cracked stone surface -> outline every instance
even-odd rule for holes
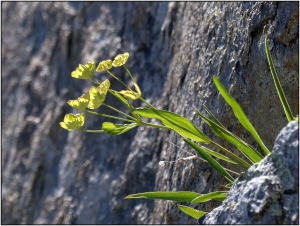
[[[200,220],[200,224],[272,224],[276,225],[289,224],[299,224],[299,125],[299,121],[293,121],[283,128],[277,138],[272,152],[260,162],[250,167],[246,173],[235,181],[223,204],[209,213]]]
[[[233,114],[213,85],[212,76],[216,74],[224,85],[240,104],[270,151],[278,133],[287,123],[276,92],[268,66],[264,48],[264,35],[268,36],[272,56],[285,93],[294,114],[298,114],[299,103],[299,37],[298,2],[2,2],[2,70],[1,83],[2,113],[1,117],[2,131],[2,224],[194,224],[198,222],[179,211],[174,201],[123,200],[129,194],[150,191],[178,191],[187,190],[203,193],[219,190],[226,182],[207,164],[196,160],[179,162],[159,168],[158,162],[162,160],[171,161],[188,155],[167,141],[174,143],[191,152],[177,133],[146,127],[139,127],[119,136],[64,131],[59,125],[65,114],[78,112],[68,106],[67,101],[78,97],[87,91],[92,84],[86,81],[73,79],[70,74],[81,63],[93,60],[97,62],[114,58],[118,53],[129,52],[130,56],[127,65],[140,87],[144,98],[160,109],[172,111],[189,119],[212,139],[233,151],[235,149],[213,135],[196,114],[196,109],[204,113],[204,103],[227,128],[255,147],[257,146],[253,139],[237,122]],[[88,115],[85,122],[85,129],[100,129],[105,119]],[[101,81],[109,77],[114,90],[122,90],[123,86],[104,73],[96,73],[94,77]],[[218,206],[219,202],[208,202],[194,207],[200,210],[209,211]],[[106,103],[126,112],[125,107],[108,94]],[[114,73],[127,83],[131,79],[121,70],[115,69]],[[99,112],[106,114],[115,114],[109,109],[100,107]],[[134,101],[134,107],[145,106],[142,102]],[[224,164],[224,166],[237,171],[241,169]],[[287,198],[284,202],[288,203],[292,200]]]

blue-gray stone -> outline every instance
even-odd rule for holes
[[[200,220],[200,224],[299,224],[299,130],[298,121],[293,121],[283,128],[277,138],[272,152],[260,162],[250,167],[246,173],[235,181],[226,199],[221,206],[213,210]]]

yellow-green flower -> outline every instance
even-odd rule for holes
[[[126,64],[124,63],[126,63],[129,56],[129,54],[127,51],[126,53],[117,55],[114,59],[113,63],[112,61],[112,66],[116,67],[121,66]]]
[[[85,117],[83,113],[79,114],[75,114],[77,115],[71,114],[66,114],[64,118],[64,122],[60,122],[60,126],[65,129],[69,131],[73,130],[77,130],[78,129],[84,125],[84,121]]]
[[[87,107],[90,99],[89,93],[85,93],[87,94],[84,94],[77,99],[75,100],[70,100],[67,102],[71,107],[83,110],[84,109]]]
[[[135,82],[134,84],[135,88],[137,92],[134,92],[130,90],[123,90],[118,93],[122,94],[126,99],[132,100],[135,100],[139,98],[141,95],[141,91],[139,87]]]
[[[101,72],[106,71],[112,68],[112,60],[108,60],[100,62],[96,70],[97,72]]]
[[[87,62],[86,65],[79,64],[79,65],[76,69],[76,70],[71,73],[71,76],[78,79],[89,79],[93,76],[95,67],[95,65],[94,61],[90,62]]]
[[[89,91],[90,100],[87,107],[90,109],[94,109],[98,108],[102,105],[105,100],[106,95],[108,90],[109,90],[110,84],[109,80],[106,79],[105,81],[100,84],[97,88],[93,86],[92,86]]]

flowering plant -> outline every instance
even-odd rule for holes
[[[194,149],[197,154],[193,154],[187,157],[175,161],[189,161],[198,158],[208,163],[216,170],[227,179],[229,183],[223,187],[230,188],[235,178],[252,165],[262,160],[264,156],[268,155],[270,152],[265,145],[238,103],[228,92],[216,76],[213,76],[213,81],[216,87],[227,103],[232,109],[236,117],[241,124],[253,137],[261,148],[264,153],[261,153],[236,135],[228,131],[204,105],[204,108],[210,117],[206,117],[197,110],[197,113],[216,135],[224,139],[238,148],[244,156],[244,158],[239,157],[235,154],[212,140],[201,131],[189,120],[175,113],[163,110],[159,110],[142,98],[142,93],[137,83],[126,66],[126,63],[129,57],[129,53],[127,53],[117,55],[114,60],[107,60],[100,62],[96,70],[98,72],[106,72],[115,79],[124,85],[126,90],[117,91],[110,88],[110,82],[106,79],[101,83],[93,78],[95,67],[94,61],[79,66],[76,70],[71,73],[72,77],[79,79],[85,79],[90,80],[95,83],[97,87],[92,86],[88,93],[84,94],[75,100],[69,100],[68,103],[71,107],[84,111],[80,114],[66,114],[64,121],[60,123],[61,127],[69,131],[73,130],[77,130],[85,132],[105,132],[111,135],[119,135],[128,131],[138,126],[148,126],[161,129],[172,130],[178,133],[188,145]],[[160,199],[194,203],[205,202],[211,200],[223,201],[226,197],[228,191],[224,190],[205,194],[200,194],[195,192],[183,191],[170,192],[164,191],[139,193],[127,196],[126,198],[137,198]],[[298,119],[293,117],[290,109],[285,97],[275,70],[267,43],[267,39],[265,39],[266,54],[276,88],[288,120]],[[115,124],[111,122],[103,122],[101,130],[86,130],[82,129],[85,117],[84,113],[92,114],[104,117],[123,121],[128,124]],[[122,81],[109,70],[115,67],[121,67],[122,65],[131,78],[134,86],[135,91]],[[129,113],[122,112],[104,103],[108,92],[125,105]],[[196,210],[187,206],[178,205],[179,209],[196,219],[202,217],[206,212]],[[124,116],[123,118],[110,115],[102,114],[92,110],[98,109],[100,106],[104,106]],[[235,172],[223,167],[215,158],[240,166],[241,172]],[[139,99],[149,107],[145,108],[134,108],[128,100],[132,101]],[[148,118],[154,118],[160,120],[161,124],[153,124],[143,121],[141,117]],[[196,143],[196,142],[210,145],[215,148],[219,149],[220,153]],[[158,165],[162,166],[171,162],[160,161]]]

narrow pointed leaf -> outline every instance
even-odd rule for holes
[[[227,188],[231,188],[233,184],[234,183],[230,183],[224,186]]]
[[[224,128],[226,128],[221,124],[220,120],[219,122],[218,120],[213,114],[210,110],[209,112],[209,110],[205,105],[203,106],[207,112],[211,117],[214,122],[220,126]]]
[[[286,98],[284,92],[282,88],[277,74],[275,69],[271,55],[269,49],[268,44],[267,37],[265,37],[265,48],[268,61],[275,86],[279,97],[282,104],[287,118],[290,123],[293,119],[293,116],[290,108]]]
[[[235,115],[244,128],[249,131],[256,141],[260,146],[267,156],[270,152],[264,144],[260,138],[258,134],[247,117],[242,109],[238,103],[227,91],[224,86],[220,83],[219,79],[215,76],[213,76],[213,80],[215,85],[227,103],[232,109]]]
[[[160,191],[156,192],[149,192],[134,194],[125,197],[125,199],[136,198],[158,199],[165,200],[169,200],[181,202],[190,202],[197,197],[201,195],[201,194],[195,192],[183,191],[173,191],[171,192]]]
[[[190,207],[182,205],[177,204],[178,208],[185,213],[190,216],[197,220],[206,214],[207,214],[207,212],[199,211]]]
[[[239,148],[242,153],[253,163],[256,163],[263,159],[263,155],[262,157],[261,154],[248,144],[230,132],[224,128],[215,123],[214,122],[203,115],[198,111],[197,112],[202,119],[207,123],[215,134],[220,137],[226,140],[234,145],[238,148]]]
[[[214,159],[200,146],[199,146],[191,141],[186,139],[182,139],[200,154],[202,158],[206,160],[210,165],[222,175],[226,177],[231,183],[232,181],[233,183],[234,179],[219,163]]]
[[[226,199],[227,193],[225,192],[210,192],[212,193],[208,193],[200,196],[191,201],[191,204],[206,202],[211,200],[224,201]]]
[[[154,118],[159,119],[162,123],[178,133],[183,137],[191,139],[195,141],[207,143],[210,143],[210,139],[208,137],[195,127],[193,123],[187,119],[177,114],[168,111],[152,109],[144,108],[143,109],[139,108],[132,111],[137,114],[138,114],[143,117],[150,118]]]
[[[237,164],[237,162],[217,152],[211,150],[205,147],[201,146],[207,153],[220,159],[231,163],[233,164]]]

